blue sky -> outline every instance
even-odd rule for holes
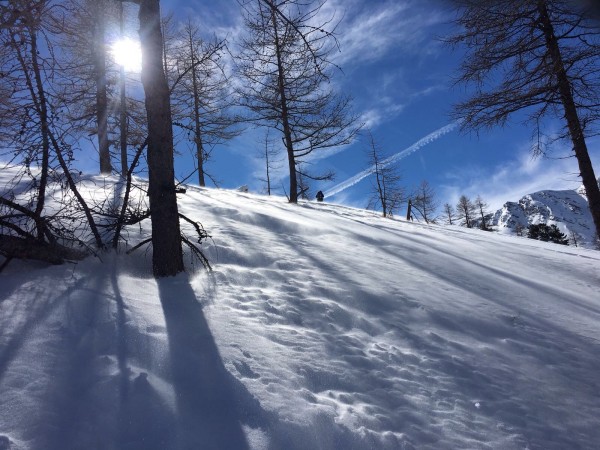
[[[453,80],[462,55],[461,49],[454,51],[440,42],[440,38],[452,32],[452,13],[438,0],[328,0],[324,14],[334,14],[341,19],[337,32],[341,50],[335,62],[344,70],[335,74],[332,82],[334,87],[354,97],[354,108],[371,130],[383,151],[388,155],[402,151],[430,133],[453,122],[449,116],[453,103],[465,97],[468,89],[453,86]],[[543,189],[570,189],[580,186],[575,159],[532,159],[530,154],[532,129],[515,120],[504,128],[495,128],[477,135],[453,131],[426,145],[400,161],[399,166],[403,181],[409,191],[425,179],[435,188],[439,201],[454,204],[462,193],[472,197],[480,195],[494,208],[498,208],[507,200],[515,201],[525,194]],[[241,137],[215,149],[208,169],[224,188],[234,188],[245,184],[255,193],[263,190],[264,163],[258,156],[262,145],[263,131],[248,129]],[[206,29],[207,35],[227,36],[233,42],[243,32],[240,8],[234,0],[162,1],[163,14],[172,12],[177,17],[194,17]],[[344,147],[324,159],[315,154],[315,167],[335,170],[336,177],[333,182],[312,183],[313,191],[325,191],[364,170],[367,166],[365,151],[367,139],[358,139],[354,144]],[[326,200],[364,208],[369,198],[370,180],[366,179]],[[598,139],[588,142],[598,176],[600,163],[600,143]],[[556,143],[551,156],[561,157],[569,154],[568,143]],[[287,185],[284,162],[274,184],[282,196],[281,186]],[[180,157],[175,163],[178,174],[188,173],[191,162]],[[550,134],[560,129],[559,121],[548,121],[544,130]]]

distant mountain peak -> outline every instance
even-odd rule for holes
[[[492,225],[496,227],[499,232],[509,234],[519,234],[522,230],[525,234],[529,225],[543,223],[550,225],[555,224],[568,238],[577,240],[577,245],[590,248],[595,248],[595,231],[584,188],[582,186],[573,190],[544,190],[525,195],[517,202],[506,202],[503,207],[492,215]]]

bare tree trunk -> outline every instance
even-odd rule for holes
[[[162,63],[163,42],[160,18],[160,9],[159,0],[142,0],[139,8],[140,36],[142,51],[142,82],[145,94],[145,101],[148,123],[148,152],[149,190],[152,230],[153,258],[153,272],[156,277],[172,276],[184,270],[178,210],[174,179],[173,140],[169,89]]]
[[[79,192],[64,158],[62,155],[62,151],[59,144],[51,132],[49,135],[60,165],[65,175],[69,187],[77,199],[86,216],[88,224],[96,242],[96,246],[100,249],[104,248],[104,245],[97,227],[91,212],[84,198]]]
[[[268,154],[266,158],[267,167],[266,171],[267,181],[267,195],[271,196],[271,189],[269,164]]]
[[[265,138],[265,149],[266,171],[267,193],[267,195],[271,196],[271,192],[270,171],[269,150],[268,145],[268,132]]]
[[[40,69],[38,63],[38,52],[36,31],[30,28],[28,30],[31,40],[31,59],[35,80],[32,80],[29,75],[27,64],[21,52],[20,46],[15,39],[15,35],[11,36],[11,43],[16,52],[19,62],[26,77],[27,86],[38,113],[40,120],[42,139],[42,155],[40,179],[40,183],[38,189],[38,195],[35,212],[35,218],[37,235],[37,239],[41,241],[44,237],[46,226],[41,216],[45,205],[45,196],[48,178],[49,160],[49,150],[50,146],[48,116],[46,99],[40,74]]]
[[[572,93],[571,85],[564,66],[561,53],[548,12],[545,0],[538,0],[538,10],[540,14],[540,21],[544,34],[547,46],[553,65],[553,71],[557,81],[571,140],[573,144],[573,150],[577,159],[582,180],[586,193],[590,210],[595,224],[597,234],[600,235],[600,190],[598,183],[588,151],[583,132]]]
[[[275,48],[277,61],[278,75],[278,89],[280,98],[281,116],[284,133],[284,141],[288,156],[290,184],[290,192],[289,203],[298,203],[298,190],[296,174],[296,164],[293,145],[288,113],[287,101],[284,82],[284,72],[282,60],[281,49],[277,27],[276,14],[273,5],[270,5],[271,9],[271,15],[275,36]]]
[[[382,186],[382,182],[378,159],[375,151],[373,148],[373,157],[376,158],[375,167],[376,180],[378,193],[379,193],[380,201],[382,208],[382,213],[383,217],[387,217],[387,204],[386,199],[387,201],[385,190],[385,185]]]
[[[109,175],[112,171],[108,135],[108,127],[107,123],[108,117],[108,104],[107,91],[106,68],[105,30],[104,23],[104,12],[102,8],[102,3],[95,6],[95,14],[97,22],[94,29],[94,37],[95,41],[94,46],[94,66],[96,86],[96,115],[100,165],[100,173]]]
[[[191,59],[191,68],[192,82],[194,106],[194,141],[196,146],[196,150],[198,163],[198,168],[199,186],[205,187],[204,165],[203,167],[204,159],[204,155],[202,139],[202,132],[200,122],[200,104],[196,62],[191,29],[190,28],[189,39],[189,47]]]
[[[126,212],[128,206],[132,183],[132,176],[141,155],[147,144],[147,140],[137,151],[134,157],[130,168],[128,169],[125,180],[125,194],[124,192],[120,213],[118,217],[113,238],[112,245],[114,249],[118,249],[119,239],[120,241],[121,231],[124,225]]]
[[[121,170],[121,176],[125,179],[128,175],[128,166],[127,143],[128,128],[127,117],[127,109],[126,86],[125,69],[123,65],[121,65],[120,70],[119,82],[120,92],[120,118],[119,122],[120,136],[120,148]],[[120,34],[122,40],[124,37],[124,27],[123,4],[121,1],[119,10]]]

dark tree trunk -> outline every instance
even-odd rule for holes
[[[387,204],[387,198],[386,196],[384,180],[382,180],[379,164],[377,159],[375,163],[376,171],[375,169],[377,188],[382,208],[382,213],[383,217],[388,217]],[[374,151],[373,150],[374,157],[377,158]]]
[[[108,135],[108,124],[107,126],[108,114],[107,81],[106,78],[106,51],[104,41],[104,12],[99,4],[96,8],[96,12],[95,37],[94,66],[96,82],[96,115],[100,165],[100,173],[109,175],[112,171]]]
[[[125,179],[128,175],[128,170],[127,139],[128,131],[126,93],[126,83],[125,70],[124,66],[121,66],[119,79],[120,89],[120,118],[119,122],[120,134],[120,148],[121,170],[121,176]],[[121,38],[124,38],[124,27],[123,4],[121,1],[119,11],[120,33]]]
[[[271,190],[270,173],[268,144],[266,142],[265,145],[265,150],[266,166],[266,170],[267,190],[267,195],[271,196]]]
[[[46,226],[42,218],[42,214],[45,204],[46,187],[48,182],[49,160],[50,141],[49,136],[49,121],[46,97],[41,78],[41,70],[38,63],[38,51],[36,30],[31,29],[31,57],[32,67],[34,74],[36,87],[34,88],[32,80],[28,80],[29,88],[33,99],[38,98],[38,112],[41,126],[42,142],[42,156],[40,178],[40,182],[38,190],[38,196],[35,213],[35,217],[38,240],[43,240],[45,232]],[[19,52],[19,61],[23,67],[23,71],[27,73],[25,60],[21,57]],[[12,41],[15,48],[19,48],[13,36]],[[38,95],[34,94],[37,90]]]
[[[290,186],[289,203],[298,203],[298,190],[296,172],[296,165],[290,125],[284,79],[284,71],[277,27],[276,12],[271,4],[271,14],[275,37],[275,48],[277,60],[278,74],[278,87],[280,100],[281,116],[284,134],[284,141],[287,151],[289,168]]]
[[[563,63],[561,53],[551,20],[549,16],[545,0],[538,0],[538,8],[540,15],[540,23],[545,37],[546,43],[553,66],[553,72],[557,80],[561,99],[575,156],[578,162],[580,173],[587,197],[589,206],[596,229],[596,233],[600,237],[600,190],[589,155],[584,135],[578,115],[577,109],[574,101],[570,81]]]
[[[194,100],[194,140],[196,145],[196,149],[198,164],[198,168],[199,186],[205,187],[204,165],[203,167],[204,159],[204,155],[202,139],[202,133],[200,121],[200,103],[198,82],[197,77],[197,72],[192,37],[190,34],[190,48],[193,92]]]
[[[149,190],[152,230],[153,260],[153,272],[156,277],[171,276],[184,271],[179,220],[174,180],[173,141],[169,89],[162,63],[163,41],[160,23],[160,11],[159,0],[142,0],[139,8],[140,36],[142,51],[142,83],[144,88],[148,125],[148,154]]]

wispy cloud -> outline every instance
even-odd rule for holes
[[[443,202],[447,201],[454,205],[462,194],[474,199],[479,194],[490,206],[490,210],[499,209],[506,201],[517,201],[525,195],[542,190],[558,190],[575,189],[581,185],[577,163],[575,158],[554,159],[544,158],[532,158],[530,151],[531,145],[527,144],[522,146],[516,157],[487,170],[477,166],[468,167],[446,174],[447,183],[443,185],[440,194]],[[600,162],[600,142],[596,141],[594,148],[599,149],[592,157],[593,161]],[[567,146],[562,151],[556,153],[569,154]]]
[[[429,34],[429,29],[444,20],[441,14],[433,11],[428,1],[396,0],[388,0],[381,2],[361,2],[354,0],[330,0],[322,14],[333,16],[335,12],[337,18],[343,14],[343,19],[340,23],[338,30],[341,51],[335,62],[339,64],[349,63],[356,64],[375,61],[382,58],[391,52],[426,53],[439,44],[431,40],[427,45],[423,45]]]
[[[229,40],[233,40],[242,32],[243,26],[243,20],[240,8],[236,1],[224,1],[214,0],[213,4],[209,7],[199,4],[201,2],[190,2],[182,0],[175,1],[171,0],[168,4],[177,15],[186,19],[190,19],[195,23],[199,25],[202,30],[206,30],[206,35],[213,35],[220,39],[228,38]]]
[[[393,88],[388,89],[385,85],[375,91],[367,98],[371,99],[366,106],[361,115],[360,122],[365,124],[366,128],[374,129],[386,122],[396,119],[412,102],[421,100],[425,96],[430,95],[443,88],[443,86],[437,85],[433,85],[424,89],[412,91],[405,94],[390,95]],[[401,97],[402,102],[398,101]]]
[[[429,0],[390,0],[371,2],[352,0],[329,0],[323,15],[334,14],[341,18],[337,33],[340,45],[340,52],[334,60],[345,71],[349,70],[364,78],[364,84],[352,87],[359,92],[364,91],[366,95],[359,94],[356,104],[367,127],[374,129],[383,124],[397,118],[409,104],[435,92],[441,88],[439,80],[428,84],[428,80],[413,78],[412,68],[396,63],[404,58],[412,64],[419,64],[436,53],[441,46],[435,36],[438,25],[446,20],[437,2]]]

